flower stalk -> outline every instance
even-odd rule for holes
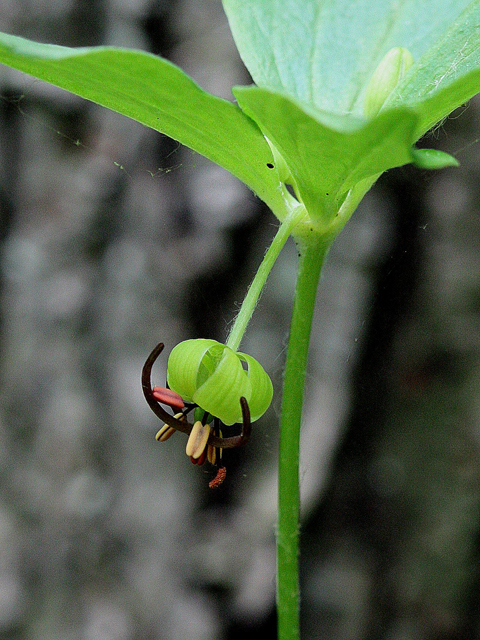
[[[306,212],[305,208],[302,204],[298,204],[285,218],[281,224],[248,290],[239,312],[233,325],[227,340],[226,345],[234,351],[238,349],[241,341],[254,311],[268,276],[280,252],[293,230],[306,216]]]

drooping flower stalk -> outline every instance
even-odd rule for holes
[[[260,296],[269,274],[280,252],[293,230],[306,215],[306,211],[303,205],[298,204],[282,222],[270,246],[265,255],[251,284],[230,332],[226,344],[236,352],[242,339]]]

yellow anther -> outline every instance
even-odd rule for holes
[[[167,440],[174,434],[175,430],[175,429],[166,424],[165,424],[157,433],[155,437],[157,441],[162,442],[166,441]]]
[[[204,425],[198,420],[194,425],[187,442],[186,451],[187,456],[197,459],[200,457],[205,449],[210,433],[210,425]]]
[[[216,461],[216,449],[213,445],[208,445],[207,448],[207,459],[210,464],[215,465]]]
[[[171,428],[168,424],[164,424],[160,430],[157,433],[155,437],[157,441],[162,442],[167,440],[174,434],[176,430],[172,427]],[[180,420],[184,419],[184,413],[177,413],[174,417]]]

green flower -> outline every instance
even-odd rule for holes
[[[273,388],[271,380],[261,365],[249,355],[234,351],[225,345],[211,339],[191,339],[178,344],[172,351],[169,357],[167,371],[167,380],[170,388],[181,396],[185,402],[196,404],[207,413],[218,418],[226,425],[242,422],[242,414],[240,400],[242,396],[246,398],[250,411],[252,422],[261,417],[269,407],[273,394]]]

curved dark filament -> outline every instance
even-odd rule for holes
[[[148,357],[142,369],[142,389],[146,400],[149,406],[158,418],[171,427],[188,435],[190,435],[193,425],[184,420],[177,419],[166,411],[157,401],[153,395],[151,380],[151,372],[153,365],[163,350],[165,344],[159,343],[153,350]],[[220,448],[234,448],[246,444],[250,437],[251,433],[251,426],[250,413],[247,400],[242,395],[240,402],[242,413],[242,430],[240,435],[225,438],[217,436],[212,431],[208,440],[208,444]]]

